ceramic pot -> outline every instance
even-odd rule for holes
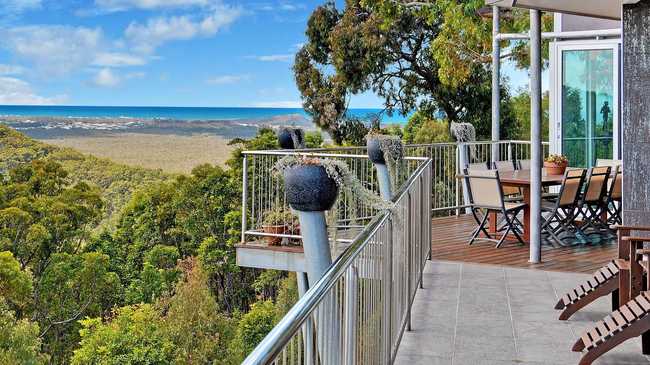
[[[380,147],[380,143],[379,139],[375,138],[370,138],[367,142],[367,150],[368,156],[371,161],[376,164],[386,164],[385,157],[384,159],[384,154]]]
[[[295,133],[297,141],[301,146],[304,141],[303,140],[303,135],[302,130],[297,128],[293,129],[289,128],[282,128],[278,133],[278,143],[282,149],[296,149],[300,147],[294,145],[294,141],[291,135],[293,131]]]
[[[338,187],[333,179],[327,175],[325,168],[319,165],[301,165],[289,168],[284,171],[284,178],[287,201],[293,209],[306,212],[315,211],[325,211],[330,209],[335,203],[338,193]]]
[[[286,233],[286,225],[263,225],[262,227],[264,232],[270,234],[276,234],[278,235]],[[272,236],[265,236],[268,245],[272,246],[276,246],[280,245],[282,241],[282,237]]]

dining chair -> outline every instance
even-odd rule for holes
[[[490,170],[490,164],[487,162],[482,162],[480,163],[475,163],[467,164],[466,167],[469,171],[481,171]]]
[[[531,160],[518,160],[516,161],[517,169],[520,170],[530,170],[531,166]]]
[[[621,210],[620,209],[622,202],[622,179],[623,177],[621,165],[617,165],[613,170],[611,177],[611,181],[606,198],[606,207],[608,216],[607,223],[610,224],[622,224]]]
[[[602,214],[607,211],[604,199],[607,193],[607,184],[610,174],[611,167],[607,166],[597,166],[589,169],[582,198],[579,203],[579,210],[583,220],[583,225],[578,229],[585,234],[587,229],[592,228],[598,232],[605,231],[609,234],[612,234],[606,221],[602,219]]]
[[[579,201],[581,190],[585,180],[586,171],[583,169],[566,170],[558,195],[554,201],[548,200],[543,200],[541,208],[543,213],[548,213],[542,224],[542,234],[547,234],[561,246],[565,246],[563,239],[559,236],[566,233],[568,234],[579,231],[574,221]]]
[[[519,188],[510,186],[502,186],[504,197],[507,201],[523,201],[523,196]],[[514,161],[494,161],[492,164],[492,168],[500,172],[510,172],[516,170],[516,165]]]
[[[521,245],[525,244],[516,227],[516,217],[526,205],[525,203],[505,202],[498,170],[480,170],[470,171],[466,169],[464,173],[468,190],[471,212],[478,226],[473,232],[469,244],[473,244],[477,240],[484,240],[495,242],[497,248],[501,246],[510,233],[513,233]],[[490,213],[501,213],[501,218],[504,222],[505,231],[500,239],[493,238],[486,227]],[[481,232],[487,237],[479,238]]]

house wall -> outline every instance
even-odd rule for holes
[[[620,21],[603,19],[597,18],[580,16],[568,14],[554,13],[554,31],[558,32],[565,31],[577,31],[592,30],[615,29],[622,27]]]
[[[650,42],[650,0],[643,0],[636,4],[624,5],[623,10],[623,88],[622,111],[623,139],[623,169],[624,173],[623,186],[623,216],[625,224],[650,226],[650,51],[647,46]]]

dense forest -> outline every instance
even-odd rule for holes
[[[239,363],[296,300],[295,280],[283,273],[240,268],[235,263],[233,244],[239,241],[241,185],[241,149],[277,148],[275,134],[269,129],[262,129],[257,137],[249,141],[242,141],[225,168],[207,165],[197,166],[189,176],[170,176],[158,171],[131,168],[34,141],[6,127],[0,127],[0,154],[2,158],[2,173],[0,181],[0,358],[2,364],[74,363],[130,364],[143,363]]]

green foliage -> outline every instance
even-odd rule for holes
[[[0,125],[0,174],[3,174],[24,164],[37,160],[41,160],[59,163],[68,174],[67,178],[69,183],[86,182],[100,189],[102,197],[106,204],[102,221],[106,224],[114,223],[123,206],[130,200],[132,194],[141,187],[151,183],[168,179],[171,177],[161,171],[120,165],[109,160],[82,154],[72,149],[55,147],[29,138],[4,125]]]
[[[48,363],[48,357],[40,353],[41,341],[39,338],[39,328],[37,324],[25,319],[16,319],[14,313],[9,309],[0,297],[0,364],[12,364],[35,365]]]
[[[515,126],[512,130],[512,134],[507,137],[517,140],[529,140],[531,123],[530,118],[530,96],[528,92],[522,90],[519,94],[511,98],[511,108],[516,121]],[[542,99],[542,125],[541,129],[542,133],[542,141],[549,141],[549,92],[544,92]]]
[[[447,123],[436,120],[432,117],[421,111],[418,111],[411,116],[403,130],[403,139],[406,144],[440,143],[445,142],[450,142],[452,139],[450,135]]]
[[[276,310],[272,301],[268,300],[263,300],[252,305],[249,312],[245,314],[239,322],[237,326],[235,337],[230,346],[229,351],[232,357],[243,360],[245,356],[251,352],[271,330],[274,326],[276,322]]]
[[[71,254],[61,253],[52,256],[51,261],[39,282],[38,289],[38,295],[35,305],[35,317],[41,325],[43,331],[41,336],[45,341],[44,346],[48,353],[59,359],[64,359],[78,343],[78,320],[86,316],[100,316],[106,313],[119,301],[120,281],[116,274],[109,271],[108,266],[109,256],[98,253]]]
[[[20,265],[11,252],[5,251],[0,253],[0,300],[4,299],[15,308],[25,308],[30,302],[33,288],[31,275],[25,271],[21,270]]]
[[[324,141],[321,133],[317,131],[313,131],[315,132],[306,132],[305,137],[305,147],[308,148],[321,148],[323,144]]]
[[[113,315],[113,319],[106,323],[102,322],[101,318],[88,318],[81,321],[82,328],[80,332],[81,340],[79,349],[75,350],[71,360],[72,365],[93,364],[117,365],[154,364],[173,364],[174,344],[165,334],[160,324],[160,314],[151,304],[144,304],[139,306],[128,306],[117,309]]]
[[[115,311],[111,318],[105,321],[100,318],[88,318],[81,321],[83,327],[80,331],[81,337],[80,347],[74,353],[71,364],[195,364],[224,363],[227,353],[228,343],[233,339],[235,326],[232,320],[218,313],[219,309],[207,285],[207,276],[194,259],[189,259],[181,262],[179,270],[183,271],[183,279],[177,284],[174,294],[160,299],[154,304],[146,304],[123,307]]]

